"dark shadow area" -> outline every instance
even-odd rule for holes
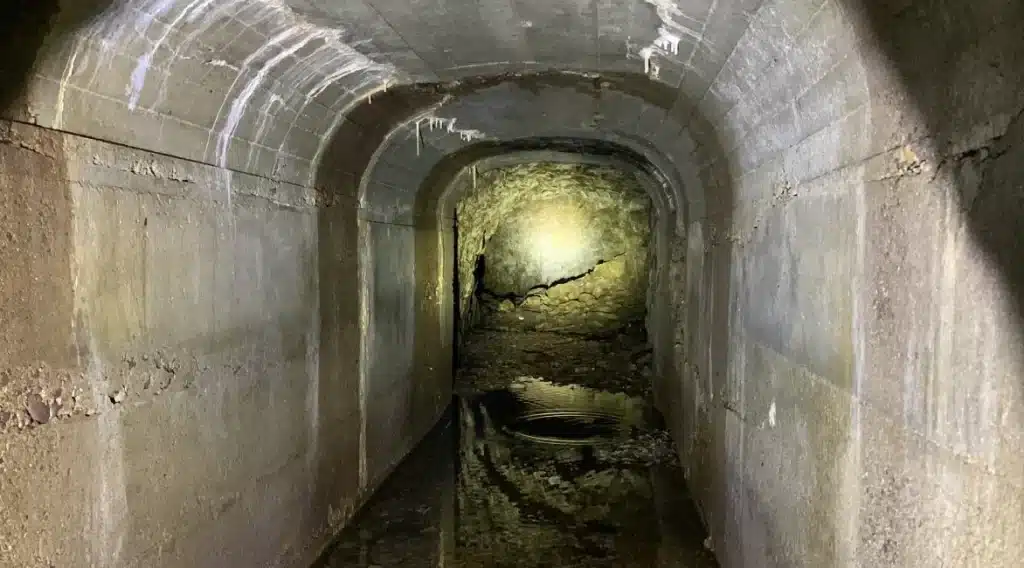
[[[457,368],[461,354],[459,337],[462,337],[464,324],[460,317],[460,302],[456,300],[451,303],[450,309],[450,313],[453,323],[453,339],[451,363],[451,369]],[[456,217],[452,222],[452,244],[454,256],[457,263],[457,251],[460,250],[458,219]],[[450,291],[452,298],[459,298],[462,277],[458,270],[454,270]],[[454,372],[451,379],[454,380]]]
[[[452,458],[457,454],[458,432],[457,410],[453,408],[447,412],[422,441],[401,463],[311,568],[366,568],[371,567],[434,568],[447,565],[442,558],[447,555],[450,562],[451,549],[446,544],[454,530],[454,500],[457,463]]]
[[[961,212],[969,226],[971,235],[997,267],[1010,292],[1020,335],[1024,339],[1024,167],[1020,166],[1024,153],[1024,24],[1024,5],[1020,2],[964,2],[957,0],[933,0],[914,2],[877,2],[842,0],[852,14],[864,14],[868,41],[873,40],[893,67],[912,98],[914,107],[925,117],[927,131],[920,133],[936,150],[938,163],[930,164],[938,176],[948,176],[959,196]],[[1013,116],[1006,131],[978,138],[976,126],[986,123],[996,113]],[[888,203],[875,203],[875,208],[885,208]]]
[[[0,24],[0,94],[0,112],[7,112],[23,94],[24,88],[35,64],[37,55],[52,27],[58,11],[58,0],[9,0],[4,6],[4,15]]]
[[[3,16],[0,20],[0,113],[8,114],[19,105],[35,65],[45,45],[56,45],[75,30],[87,24],[114,4],[114,0],[82,0],[63,4],[57,0],[9,0],[3,4]]]

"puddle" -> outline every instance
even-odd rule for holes
[[[463,568],[715,568],[714,558],[703,546],[705,535],[678,468],[674,447],[657,414],[642,397],[533,376],[509,376],[510,364],[474,368],[474,388],[464,388],[455,401],[450,428],[438,436],[447,436],[447,442],[426,442],[397,471],[357,520],[349,526],[323,566],[336,568],[445,566]],[[578,353],[594,352],[587,345],[571,347]],[[529,369],[523,364],[521,372],[551,371],[551,367]],[[481,385],[500,385],[500,388],[480,389]],[[499,361],[512,361],[514,353]],[[615,384],[610,378],[598,384]]]
[[[502,567],[578,566],[661,567],[666,541],[658,508],[654,479],[665,471],[676,475],[675,453],[667,433],[658,428],[657,414],[641,398],[573,385],[562,385],[534,377],[519,377],[506,389],[488,391],[460,399],[458,506],[455,553],[457,566]],[[691,566],[714,566],[704,562]]]
[[[580,445],[610,443],[622,432],[622,426],[618,417],[578,410],[554,410],[524,415],[504,427],[504,431],[518,437],[541,443],[568,445]]]
[[[573,385],[560,385],[532,377],[521,377],[506,389],[485,392],[469,399],[478,420],[494,428],[492,434],[500,433],[530,442],[551,445],[604,445],[620,441],[639,431],[643,425],[645,416],[651,415],[641,399]],[[486,432],[478,427],[475,432],[482,437]]]

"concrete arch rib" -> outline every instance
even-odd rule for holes
[[[416,377],[413,382],[443,386],[451,375],[451,361],[443,354],[451,352],[454,333],[452,288],[454,239],[445,191],[469,161],[525,145],[524,138],[554,147],[554,138],[576,141],[585,154],[585,140],[602,142],[632,156],[633,165],[658,181],[649,185],[658,208],[655,244],[657,251],[652,282],[658,314],[666,315],[652,329],[659,344],[660,368],[671,368],[672,319],[668,317],[669,260],[684,200],[680,187],[681,175],[670,153],[639,137],[632,123],[643,113],[666,115],[666,111],[645,103],[639,95],[619,107],[600,101],[600,93],[617,91],[598,85],[596,76],[550,74],[534,76],[504,76],[438,88],[396,88],[372,103],[366,103],[349,119],[366,124],[370,115],[387,116],[395,126],[389,130],[377,129],[374,139],[383,141],[373,152],[340,167],[361,174],[355,202],[359,203],[361,288],[364,401],[371,406],[362,416],[411,414],[402,404],[419,405],[421,414],[432,416],[431,402],[404,396],[390,397],[397,387],[384,377]],[[372,482],[390,467],[409,443],[407,435],[368,421],[364,427],[376,453],[369,452],[367,476]],[[608,118],[629,125],[631,136],[583,125],[599,104],[605,104]],[[472,128],[474,116],[487,116],[487,124]],[[351,129],[347,133],[367,141],[364,129]],[[523,125],[523,121],[550,115],[544,122]],[[651,82],[645,77],[637,78],[642,89]],[[381,453],[380,448],[398,449],[398,453]],[[668,127],[661,130],[676,134],[681,129]],[[479,112],[483,108],[495,109],[493,114]],[[410,101],[419,95],[419,105]]]
[[[702,0],[683,9],[660,1],[639,0],[585,8],[575,1],[466,4],[457,8],[450,2],[421,1],[413,12],[405,2],[352,0],[328,3],[305,0],[99,0],[75,9],[60,10],[15,108],[5,110],[8,116],[61,130],[96,137],[143,149],[306,185],[318,144],[325,142],[335,118],[367,96],[391,86],[442,79],[459,79],[502,71],[561,70],[647,72],[658,81],[676,87],[687,73],[701,74],[722,61],[747,25],[746,14],[760,2],[739,2],[715,9],[716,2]],[[433,41],[421,29],[456,30]],[[564,24],[558,32],[544,24],[553,18]],[[709,38],[714,31],[726,31],[715,39],[713,57]],[[493,21],[494,13],[513,17]],[[475,40],[480,49],[464,49]]]
[[[666,110],[649,103],[639,96],[594,86],[601,80],[597,77],[560,78],[552,85],[544,85],[544,76],[519,76],[505,80],[496,77],[496,85],[475,90],[472,94],[452,96],[427,110],[415,114],[388,134],[363,173],[359,199],[367,214],[379,220],[411,222],[420,184],[445,157],[484,142],[492,144],[527,139],[571,139],[604,141],[628,149],[648,162],[670,193],[660,198],[670,210],[687,211],[698,218],[702,214],[704,198],[697,176],[698,165],[690,159],[688,149],[695,146],[684,131],[666,124]],[[650,137],[643,133],[642,116],[662,117],[656,136]],[[637,82],[646,83],[646,78],[638,77]]]
[[[431,180],[440,176],[432,175],[421,184],[421,191],[418,195],[417,215],[432,215],[442,222],[453,219],[458,200],[468,191],[472,189],[473,179],[478,173],[522,164],[535,162],[611,167],[630,173],[651,199],[655,214],[662,218],[675,217],[676,211],[674,197],[666,177],[644,155],[636,154],[617,144],[601,140],[592,142],[576,138],[555,139],[542,137],[494,144],[487,148],[475,148],[471,146],[446,158],[458,162],[466,162],[446,186]],[[440,165],[434,169],[448,169]],[[473,156],[460,156],[467,153]]]

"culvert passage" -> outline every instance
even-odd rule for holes
[[[532,341],[495,341],[510,334],[470,333],[464,352],[475,364],[458,370],[459,395],[456,415],[447,431],[434,434],[455,439],[424,443],[433,453],[416,452],[394,475],[395,482],[382,489],[361,519],[346,530],[327,567],[438,566],[439,539],[451,539],[442,565],[463,568],[539,568],[543,567],[652,568],[663,566],[716,567],[713,555],[704,548],[705,533],[682,480],[670,439],[645,398],[610,389],[590,388],[567,382],[579,376],[566,373],[587,367],[582,378],[597,378],[593,373],[631,363],[631,343],[547,334],[531,334]],[[491,389],[475,388],[496,383],[503,386]],[[631,376],[613,373],[615,382]],[[451,471],[447,480],[436,472]],[[438,513],[448,508],[454,512],[449,516]]]
[[[528,164],[480,174],[475,181],[478,185],[458,206],[459,363],[455,383],[458,405],[453,460],[453,521],[438,532],[455,535],[447,566],[492,568],[685,566],[696,568],[715,566],[713,556],[703,548],[705,533],[688,497],[671,440],[650,404],[653,354],[645,329],[650,261],[650,199],[619,170],[574,165]],[[376,559],[420,556],[408,550],[421,536],[402,534],[399,540],[362,538],[351,545],[352,555],[334,566],[397,565]],[[380,517],[386,526],[417,525],[397,519],[422,518],[398,495]],[[437,457],[415,465],[410,478],[421,478],[444,462]]]
[[[496,567],[585,566],[650,567],[665,565],[667,545],[687,552],[677,560],[692,567],[713,566],[713,557],[703,549],[703,531],[673,529],[675,514],[689,515],[688,527],[699,526],[691,509],[658,506],[664,500],[685,494],[671,438],[657,423],[651,402],[652,351],[644,324],[648,305],[652,215],[650,198],[637,180],[621,169],[573,164],[531,163],[480,173],[457,207],[461,339],[459,367],[455,385],[461,404],[455,565]]]

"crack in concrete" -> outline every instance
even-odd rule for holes
[[[930,181],[934,181],[945,166],[952,164],[960,165],[965,161],[977,158],[977,166],[998,159],[1010,150],[1014,141],[1005,140],[1008,133],[1015,129],[1024,119],[1024,108],[1020,108],[1008,122],[1006,128],[1003,133],[988,139],[982,143],[969,149],[946,156],[940,161]]]
[[[950,155],[940,160],[929,182],[933,183],[945,170],[956,183],[961,197],[960,210],[962,214],[971,215],[989,182],[989,178],[994,162],[1008,153],[1020,140],[1006,138],[1010,133],[1020,129],[1020,125],[1024,123],[1024,108],[1020,108],[1008,122],[1005,130],[999,135],[989,138],[979,145]],[[977,176],[974,180],[964,179],[971,175]]]
[[[32,132],[22,132],[17,129],[12,122],[4,121],[0,123],[0,144],[8,145],[23,149],[48,158],[57,159],[57,149],[52,143],[48,145],[44,139]]]

